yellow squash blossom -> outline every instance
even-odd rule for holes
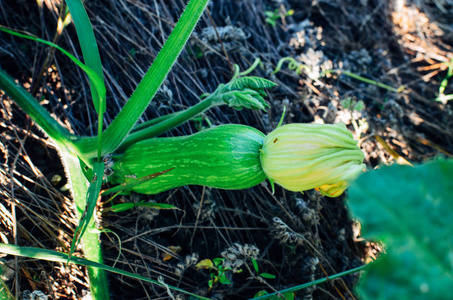
[[[288,124],[278,128],[266,136],[260,155],[262,167],[270,182],[278,184],[290,191],[303,191],[315,188],[326,196],[335,197],[340,196],[348,186],[348,182],[356,177],[366,167],[363,163],[364,155],[358,146],[351,133],[344,124]]]

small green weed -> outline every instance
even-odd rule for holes
[[[266,18],[265,19],[266,23],[274,27],[278,24],[277,23],[278,20],[294,14],[294,10],[293,9],[287,10],[289,11],[284,12],[280,9],[276,9],[273,11],[265,11]]]

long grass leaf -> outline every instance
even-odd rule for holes
[[[86,73],[92,83],[95,92],[98,98],[105,102],[106,94],[106,89],[102,78],[91,68],[83,63],[70,53],[64,49],[57,45],[53,43],[39,38],[29,34],[20,33],[2,26],[0,26],[0,31],[23,38],[32,40],[55,48],[60,51],[64,54],[70,59]]]
[[[363,270],[369,265],[365,265],[352,269],[323,278],[312,281],[304,284],[278,291],[277,293],[269,293],[269,294],[254,298],[252,299],[255,300],[274,299],[280,295],[280,294],[291,293],[307,288],[313,286],[318,285],[322,283],[346,276],[347,275],[355,273]]]
[[[0,69],[0,88],[20,106],[42,129],[49,136],[54,140],[69,147],[71,142],[76,137],[63,127],[50,115],[48,111],[41,106],[33,97],[30,93],[21,86],[17,84],[13,78],[7,74],[4,70]]]
[[[208,299],[210,298],[203,297],[173,286],[167,284],[163,284],[155,280],[119,269],[103,264],[96,262],[73,256],[69,257],[68,254],[63,253],[51,250],[32,247],[23,247],[15,245],[0,243],[0,252],[11,255],[26,257],[64,263],[69,262],[84,266],[96,268],[119,274],[140,280],[152,283],[165,288],[169,287],[170,289],[181,292],[200,299]]]
[[[71,14],[76,30],[85,64],[93,70],[99,77],[104,85],[104,79],[102,65],[98,48],[90,20],[81,0],[65,0]],[[92,96],[94,105],[97,113],[101,115],[105,112],[106,106],[105,97],[98,97],[97,93],[95,93],[93,88],[97,84],[90,79],[90,84],[92,87]]]

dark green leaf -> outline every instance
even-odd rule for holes
[[[267,273],[262,273],[258,275],[260,276],[267,279],[275,279],[276,277],[275,275]]]
[[[262,290],[258,292],[254,295],[253,299],[254,298],[255,298],[263,296],[268,295],[268,292],[264,290]]]
[[[219,280],[221,284],[226,284],[224,285],[231,284],[231,282],[227,277],[226,279],[226,274],[224,273],[220,276]]]
[[[255,258],[251,257],[251,261],[255,271],[256,271],[258,274],[259,270],[258,264]]]
[[[96,82],[90,77],[90,84],[92,88],[92,93],[93,103],[97,113],[102,114],[105,112],[106,108],[105,94],[95,93],[102,86],[105,91],[103,71],[100,57],[96,40],[94,34],[92,26],[87,13],[81,0],[66,0],[69,9],[76,29],[84,60],[87,66],[93,70],[99,78],[100,82]]]
[[[135,203],[122,203],[120,204],[112,205],[110,209],[107,210],[111,211],[118,213],[116,212],[121,212],[129,210],[135,207]]]
[[[248,76],[246,77],[242,77],[238,78],[231,82],[227,84],[228,89],[231,90],[240,90],[247,89],[260,90],[262,89],[275,87],[277,84],[269,80],[259,77],[254,77]]]
[[[215,266],[217,267],[223,263],[224,259],[222,258],[215,258],[211,261],[213,261],[214,265]]]
[[[137,207],[147,207],[157,209],[179,209],[175,206],[170,204],[161,203],[147,202],[142,201],[138,203],[122,203],[114,205],[112,205],[109,209],[105,209],[105,211],[121,212],[132,209],[132,208]]]
[[[445,299],[446,295],[450,295],[453,284],[453,225],[453,186],[452,182],[453,161],[440,160],[415,167],[396,165],[363,174],[351,187],[349,193],[349,206],[355,218],[360,219],[364,237],[371,240],[381,240],[387,249],[380,259],[372,264],[361,280],[359,288],[362,299]]]

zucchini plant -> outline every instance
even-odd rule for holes
[[[266,136],[259,131],[249,126],[228,124],[216,127],[188,136],[180,137],[147,139],[133,144],[122,153],[113,155],[112,175],[107,179],[112,183],[132,182],[159,172],[166,172],[153,179],[133,186],[130,191],[145,194],[154,194],[185,185],[200,185],[224,189],[243,189],[257,185],[267,178],[275,190],[274,182],[291,191],[303,191],[315,188],[325,196],[338,197],[348,186],[348,182],[356,178],[366,166],[362,163],[364,155],[351,134],[344,124],[288,124],[278,128]]]
[[[83,247],[86,258],[99,264],[103,263],[98,231],[92,218],[100,192],[108,157],[112,157],[114,174],[108,177],[109,183],[120,184],[129,182],[132,191],[148,194],[154,194],[176,187],[189,184],[197,184],[227,189],[242,189],[258,184],[267,178],[285,187],[286,176],[282,177],[267,165],[274,152],[268,144],[277,144],[273,137],[285,133],[287,126],[283,126],[267,136],[253,128],[240,125],[224,125],[186,137],[170,138],[154,138],[159,135],[183,123],[210,108],[221,105],[227,105],[236,109],[267,109],[265,89],[275,86],[271,81],[256,77],[239,77],[235,75],[231,82],[219,86],[216,91],[206,97],[196,105],[180,112],[135,126],[141,116],[171,69],[206,7],[208,0],[190,0],[174,29],[148,71],[130,98],[120,112],[104,131],[103,115],[107,108],[105,87],[100,59],[92,28],[81,0],[66,0],[74,21],[82,50],[85,64],[57,46],[39,39],[0,28],[8,33],[35,40],[57,48],[69,57],[86,72],[91,82],[93,103],[98,115],[98,135],[91,137],[80,136],[72,133],[63,127],[35,100],[33,96],[0,68],[0,88],[16,102],[54,142],[60,153],[71,187],[72,194],[80,222],[75,233],[68,260],[80,241]],[[340,160],[334,157],[340,156],[341,147],[334,144],[320,155],[319,162],[337,175],[328,177],[319,174],[314,184],[298,186],[291,190],[301,191],[316,187],[330,196],[339,195],[347,185],[342,182],[362,167],[360,151],[350,136],[345,136],[352,155]],[[88,268],[92,299],[110,299],[105,270],[92,266]],[[318,130],[317,139],[325,141],[305,150],[316,151],[323,149],[324,143],[339,130],[337,125],[321,125],[306,136],[310,140]],[[278,151],[274,154],[280,159],[290,158],[289,164],[300,167],[307,163],[298,157],[305,157],[304,151],[287,153]],[[317,168],[315,164],[307,173],[294,172],[294,181],[300,181],[303,176],[309,178],[316,173]],[[296,145],[290,143],[288,147],[304,147],[304,140],[297,140]],[[294,136],[293,132],[286,135],[291,142]]]

